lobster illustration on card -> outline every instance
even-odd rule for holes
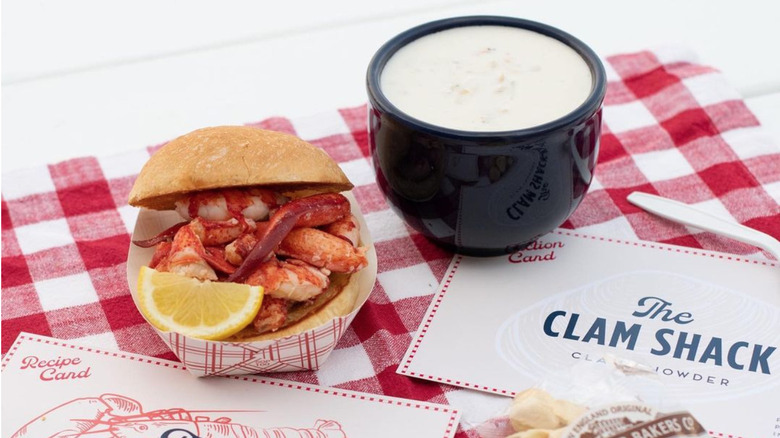
[[[230,417],[220,416],[213,419],[202,412],[178,408],[164,409],[145,412],[139,402],[131,398],[115,394],[104,394],[97,397],[88,397],[75,399],[61,404],[41,414],[14,433],[11,438],[199,438],[348,438],[339,422],[331,420],[317,420],[312,427],[300,428],[285,426],[266,428],[259,428],[233,422]],[[211,411],[210,413],[228,413],[228,411]]]

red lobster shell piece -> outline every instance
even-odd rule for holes
[[[328,224],[343,218],[350,213],[349,201],[343,195],[336,193],[325,193],[306,197],[293,200],[285,204],[276,211],[271,218],[267,229],[255,246],[235,272],[228,277],[227,281],[234,282],[243,282],[266,258],[289,233],[295,227],[310,227]]]
[[[168,242],[172,240],[180,228],[188,224],[189,223],[185,221],[176,224],[163,231],[154,237],[149,239],[141,240],[134,240],[133,244],[143,248],[149,248],[154,246],[162,242]]]
[[[225,251],[223,248],[216,246],[204,246],[205,252],[202,256],[207,263],[214,269],[227,274],[231,274],[235,271],[236,267],[228,262],[226,258]]]

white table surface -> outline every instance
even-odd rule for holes
[[[377,47],[400,31],[426,21],[451,16],[478,14],[512,15],[544,22],[568,31],[588,43],[601,56],[672,44],[686,46],[698,54],[701,62],[722,70],[765,126],[780,139],[780,58],[774,53],[780,38],[780,4],[764,0],[626,2],[618,0],[592,2],[570,1],[527,2],[514,0],[425,0],[235,1],[229,2],[136,0],[122,3],[93,0],[3,0],[2,5],[2,172],[88,155],[109,155],[156,144],[203,126],[254,122],[273,115],[305,116],[336,108],[360,105],[366,101],[364,80],[367,63]]]

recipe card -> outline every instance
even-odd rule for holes
[[[721,253],[648,242],[627,241],[584,235],[557,229],[524,250],[503,257],[483,258],[456,256],[398,370],[400,374],[509,396],[587,363],[605,364],[617,358],[642,364],[662,390],[665,398],[690,411],[709,431],[739,437],[772,437],[780,427],[780,264]]]
[[[125,353],[107,351],[35,335],[21,334],[4,359],[2,373],[2,436],[16,438],[69,437],[153,437],[158,438],[253,437],[302,437],[337,438],[415,436],[452,437],[456,430],[460,413],[447,406],[304,384],[256,376],[198,378],[186,371],[180,363]]]

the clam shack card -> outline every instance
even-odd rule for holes
[[[447,406],[290,382],[256,376],[196,378],[182,368],[182,364],[132,354],[106,351],[35,335],[21,334],[4,359],[2,373],[2,436],[14,438],[78,437],[167,438],[205,438],[314,437],[321,438],[425,436],[434,437],[453,437],[457,427],[460,412]]]
[[[505,257],[487,258],[455,257],[431,306],[397,371],[401,374],[511,396],[520,391],[536,385],[556,371],[562,372],[584,361],[599,363],[612,356],[642,363],[654,369],[665,394],[693,413],[711,433],[739,437],[773,437],[780,431],[780,264],[724,254],[646,242],[632,242],[589,236],[558,229],[525,250]]]

